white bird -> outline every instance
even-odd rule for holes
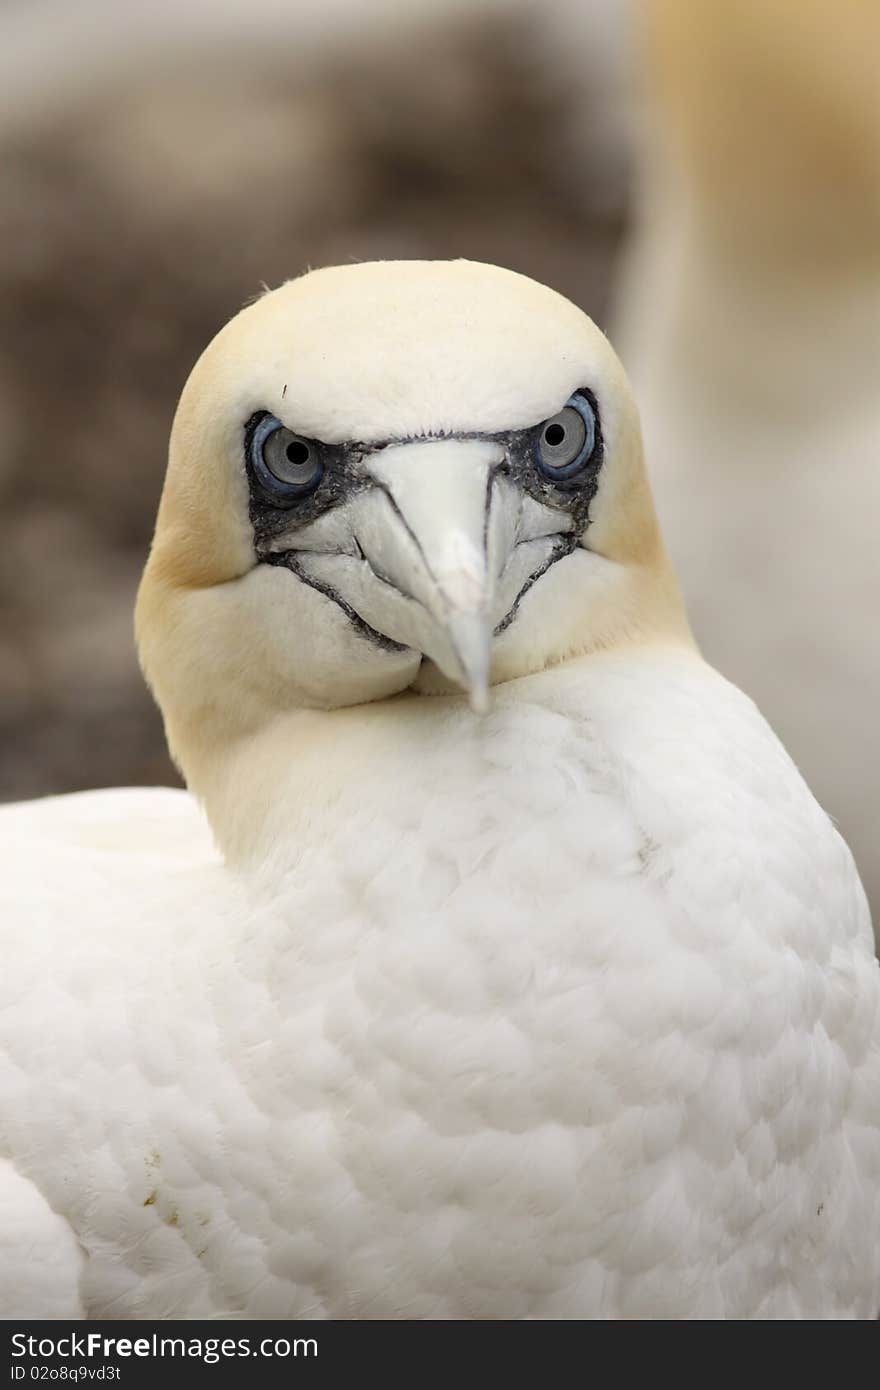
[[[655,101],[645,156],[640,225],[623,272],[615,339],[639,401],[663,531],[682,584],[696,635],[708,659],[756,699],[851,845],[877,919],[880,914],[880,650],[875,635],[880,589],[876,534],[880,503],[880,255],[880,7],[860,0],[742,0],[714,5],[699,0],[653,0],[642,7]]]
[[[248,306],[210,345],[188,380],[174,423],[167,480],[136,614],[142,660],[191,791],[90,792],[0,812],[4,845],[0,1204],[17,1215],[3,1228],[2,1292],[8,1316],[338,1318],[871,1317],[880,1298],[880,985],[866,903],[848,850],[753,704],[698,656],[655,520],[633,399],[614,353],[588,318],[557,294],[513,273],[472,263],[355,264],[308,274]]]

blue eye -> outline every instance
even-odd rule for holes
[[[596,417],[592,406],[585,396],[575,392],[561,411],[546,421],[539,429],[535,446],[535,458],[540,472],[551,481],[570,479],[577,474],[591,458],[596,444]]]
[[[250,455],[252,467],[261,484],[281,502],[291,503],[312,493],[323,479],[324,467],[317,443],[289,431],[275,416],[267,415],[257,424],[250,441]]]

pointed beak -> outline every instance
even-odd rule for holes
[[[376,485],[358,499],[352,519],[359,548],[374,575],[385,582],[372,597],[370,623],[397,640],[421,649],[447,677],[467,690],[474,710],[487,710],[497,577],[515,540],[518,492],[497,472],[504,459],[503,449],[491,442],[475,440],[445,440],[393,445],[370,459],[370,473]]]
[[[474,712],[481,714],[488,712],[492,630],[490,617],[486,610],[450,612],[445,625],[445,637],[454,655],[459,674],[453,675],[450,667],[444,672],[458,681],[468,693],[471,706]]]
[[[492,440],[458,439],[416,441],[390,445],[364,458],[361,484],[348,501],[308,527],[275,542],[286,549],[293,541],[298,574],[355,612],[374,632],[426,655],[448,679],[466,690],[475,712],[488,709],[493,633],[550,555],[558,554],[562,532],[571,528],[570,518],[527,497],[507,469],[505,448]]]

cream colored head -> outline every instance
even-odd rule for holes
[[[690,641],[677,587],[662,546],[643,463],[638,417],[625,376],[605,338],[581,312],[556,293],[512,272],[462,261],[359,264],[313,272],[274,291],[240,313],[210,344],[190,376],[177,412],[154,542],[138,598],[137,629],[143,667],[165,715],[171,749],[197,792],[201,766],[234,742],[303,707],[330,708],[383,699],[410,688],[422,693],[466,687],[476,708],[486,705],[488,687],[608,645],[657,638]],[[567,411],[548,436],[543,423]]]

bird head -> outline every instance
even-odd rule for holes
[[[189,377],[176,414],[153,547],[138,597],[137,630],[143,667],[162,707],[172,750],[189,776],[197,747],[221,746],[294,709],[338,707],[385,699],[401,692],[465,692],[476,712],[486,709],[492,686],[600,648],[657,635],[689,640],[678,589],[665,556],[643,463],[638,417],[623,370],[604,337],[586,316],[561,296],[516,273],[460,261],[357,264],[311,272],[245,307],[211,342]]]

